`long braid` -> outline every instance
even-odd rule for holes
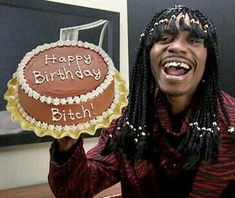
[[[208,48],[208,56],[204,78],[206,79],[205,85],[203,87],[201,93],[206,93],[204,99],[201,95],[202,100],[199,104],[198,110],[201,113],[196,113],[192,123],[197,123],[196,127],[201,126],[200,131],[204,126],[204,129],[211,129],[212,133],[209,130],[208,132],[202,131],[201,134],[194,129],[192,133],[198,133],[202,137],[198,146],[198,150],[202,149],[204,151],[199,153],[195,156],[199,159],[197,160],[204,159],[209,163],[214,161],[212,160],[216,160],[218,154],[219,140],[219,129],[217,125],[218,106],[220,105],[222,111],[225,117],[227,123],[227,127],[231,125],[231,121],[229,119],[228,114],[225,108],[222,100],[220,84],[219,74],[218,70],[220,63],[218,52],[218,47],[215,28],[211,21],[200,13],[199,11],[195,11],[195,13],[200,20],[203,25],[208,24],[208,39],[206,44]],[[190,135],[188,133],[188,140],[182,143],[178,150],[181,150],[183,146],[186,152],[190,154],[189,149],[185,149],[188,145],[192,145],[188,141],[195,141],[194,139],[189,137]],[[189,159],[185,164],[185,168],[191,168],[195,166],[198,161],[192,160]]]
[[[194,117],[191,122],[193,124],[188,133],[185,139],[181,144],[178,149],[180,152],[184,152],[190,156],[186,162],[184,166],[185,169],[195,167],[198,162],[202,159],[211,162],[218,152],[219,139],[217,125],[213,126],[213,122],[214,124],[218,120],[214,120],[214,116],[217,112],[219,90],[215,88],[218,83],[218,78],[214,78],[211,76],[218,76],[217,72],[217,68],[214,68],[219,64],[214,64],[213,59],[218,63],[213,52],[215,46],[208,46],[208,57],[204,75],[203,78],[207,81],[198,86],[201,93],[207,93],[200,96],[200,101],[198,106]],[[213,38],[215,30],[213,24],[197,10],[195,10],[191,17],[195,19],[200,21],[202,25],[208,24],[208,38],[206,45],[208,44],[215,43]],[[197,31],[196,27],[194,31]],[[181,149],[184,148],[184,150]]]

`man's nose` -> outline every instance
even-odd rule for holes
[[[168,51],[172,53],[183,53],[183,54],[187,52],[187,43],[181,38],[175,38],[174,41],[171,42],[168,48]]]

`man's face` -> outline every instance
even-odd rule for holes
[[[173,97],[180,96],[189,95],[191,96],[195,91],[199,83],[202,78],[204,72],[207,55],[207,49],[204,45],[204,39],[199,38],[194,36],[187,31],[179,31],[178,34],[163,33],[163,34],[159,41],[156,42],[151,49],[150,53],[151,65],[152,71],[157,83],[162,91],[168,95]],[[186,15],[184,21],[188,25],[190,26],[190,23],[188,15]],[[181,15],[179,15],[176,20],[176,25],[178,26]]]

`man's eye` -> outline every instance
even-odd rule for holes
[[[172,41],[173,37],[171,36],[164,36],[160,38],[158,42],[163,44],[166,43],[170,43]]]
[[[189,38],[189,42],[195,44],[197,44],[204,43],[204,39],[200,38]]]

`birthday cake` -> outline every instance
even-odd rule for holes
[[[8,101],[8,110],[13,112],[13,119],[21,122],[22,128],[29,130],[34,130],[38,136],[49,135],[58,138],[66,136],[77,138],[80,134],[85,132],[91,134],[98,128],[103,126],[105,127],[115,118],[121,115],[121,110],[127,103],[126,99],[127,91],[123,84],[123,80],[115,68],[111,59],[101,48],[90,43],[78,41],[59,41],[57,42],[40,46],[27,53],[20,63],[16,72],[13,78],[8,85],[8,92],[5,97]],[[13,95],[14,101],[10,100]]]

